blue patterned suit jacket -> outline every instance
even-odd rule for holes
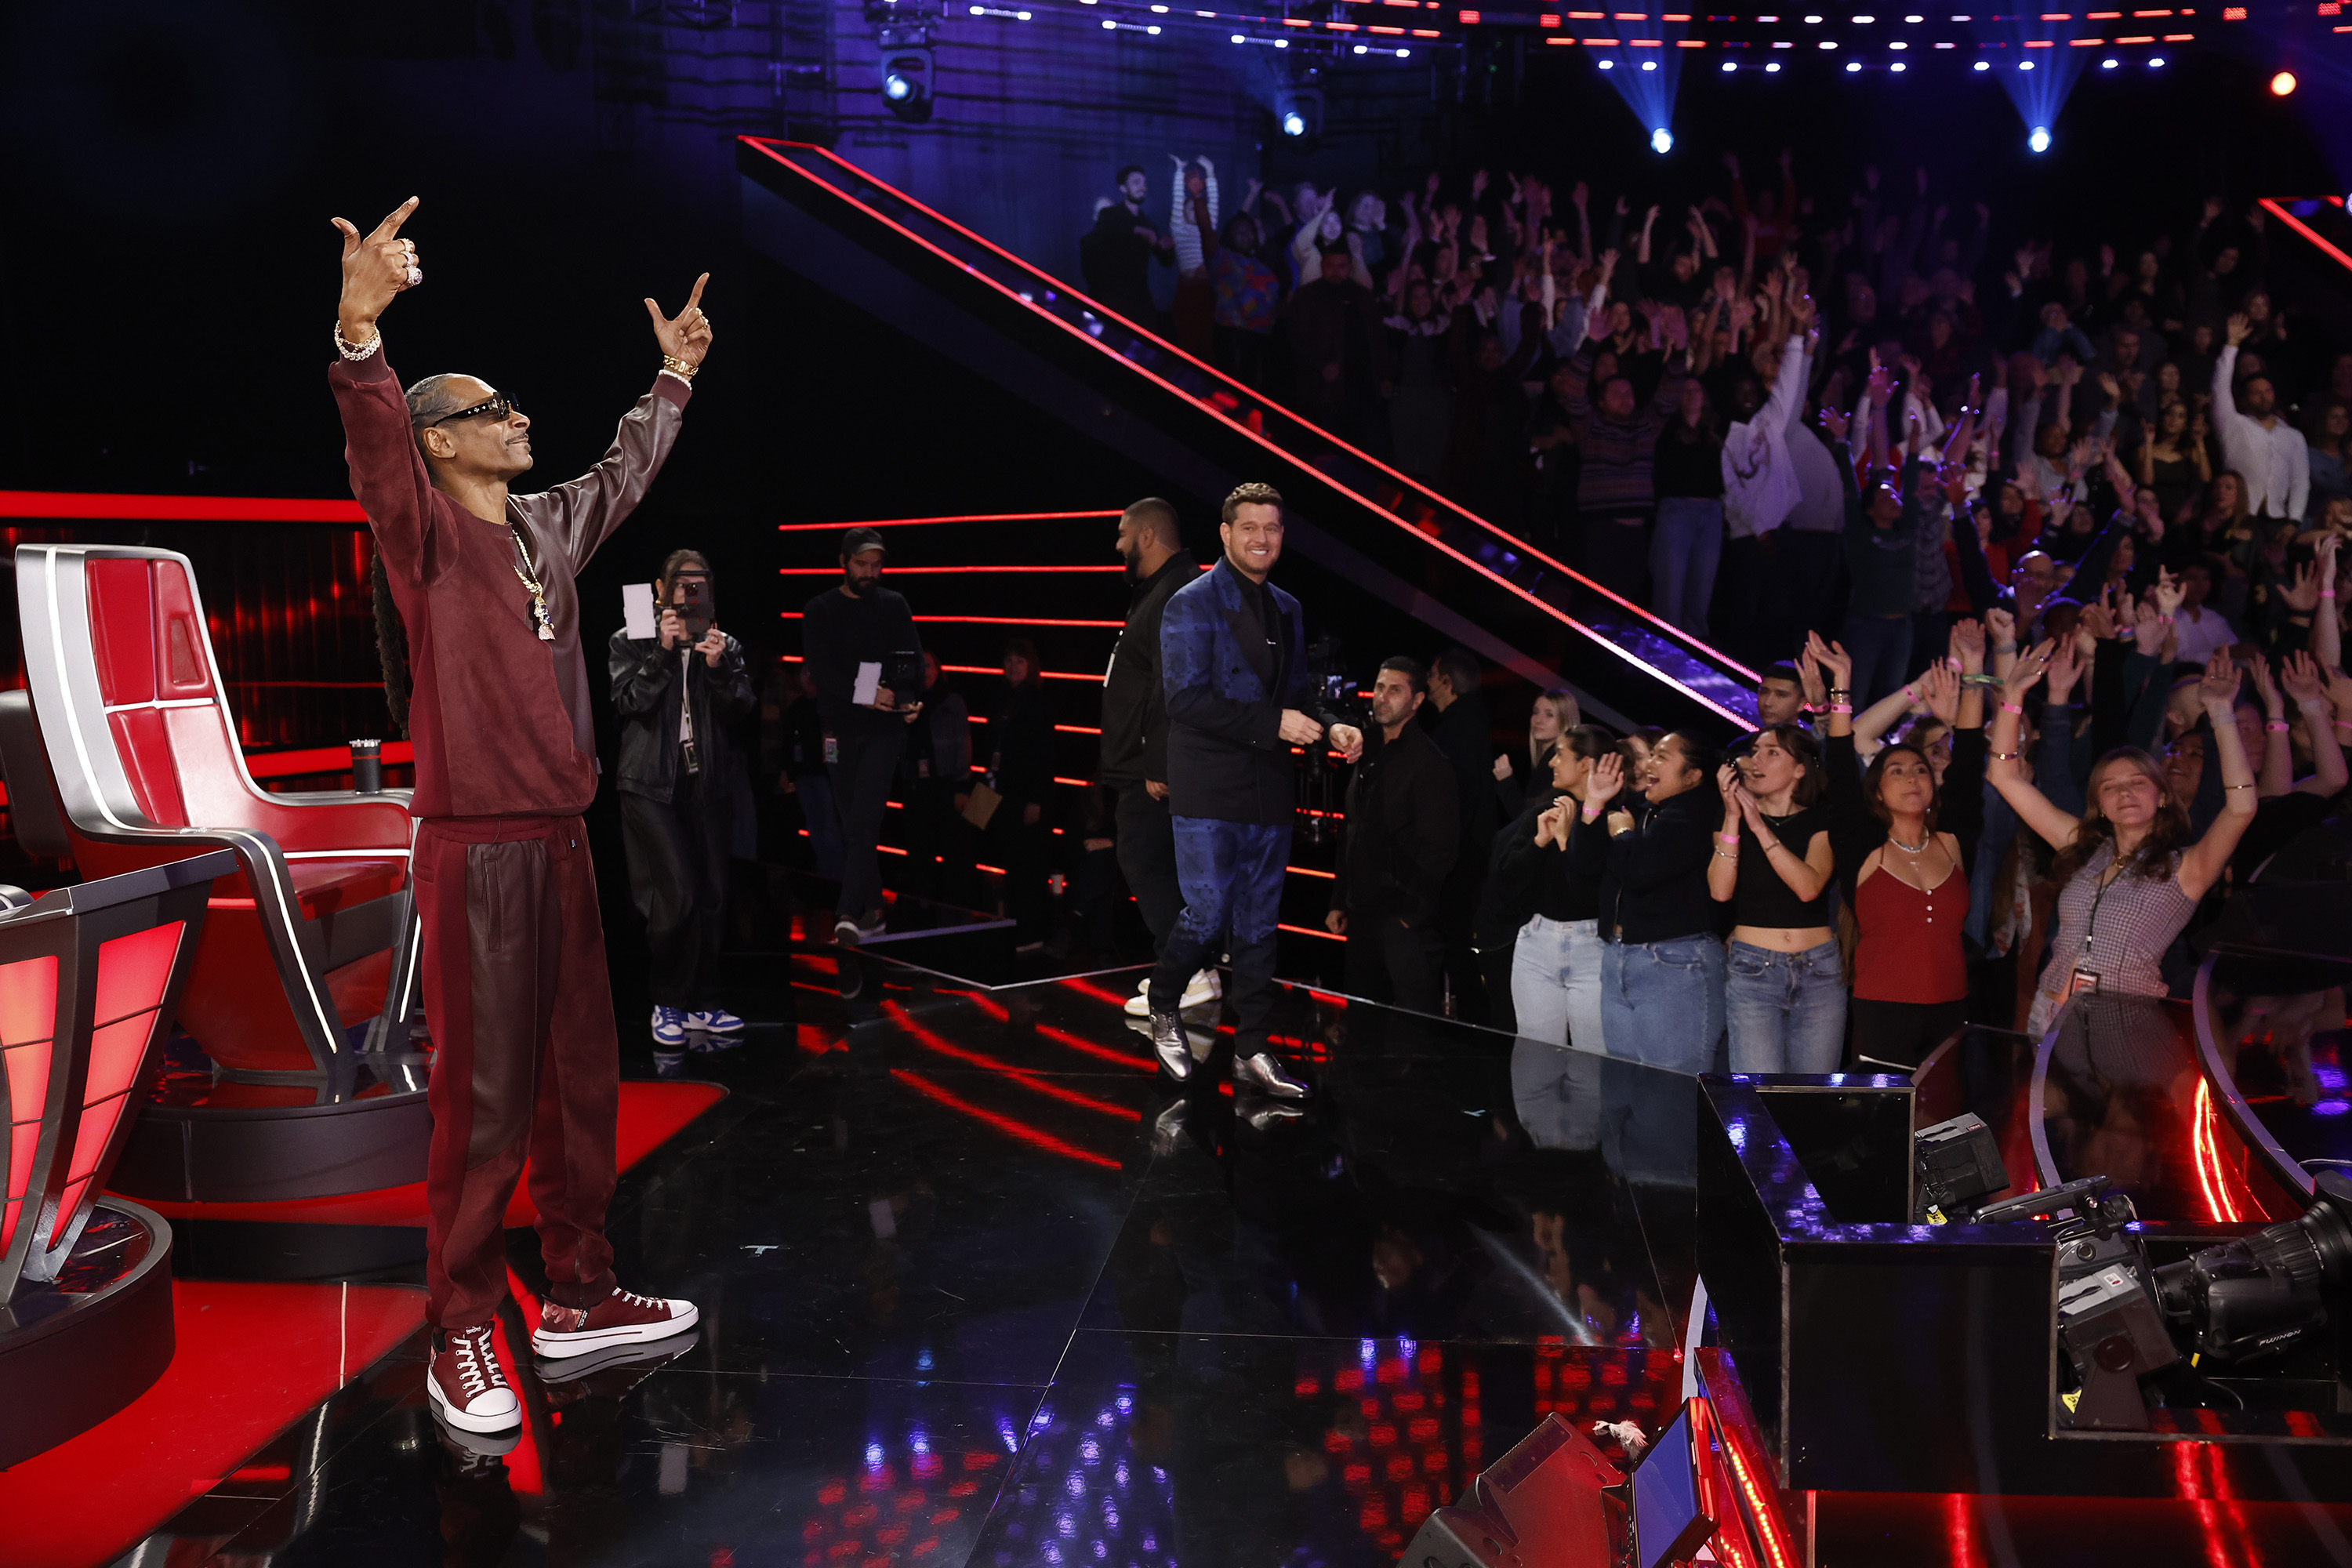
[[[1293,708],[1327,725],[1341,720],[1322,708],[1307,668],[1302,616],[1297,600],[1268,584],[1280,624],[1269,633],[1263,625],[1257,587],[1223,561],[1180,589],[1168,601],[1160,625],[1162,683],[1170,723],[1169,777],[1171,814],[1264,826],[1287,826],[1297,803],[1296,771],[1289,746],[1278,734],[1282,710]]]

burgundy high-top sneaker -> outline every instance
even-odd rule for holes
[[[542,1301],[541,1324],[531,1337],[532,1351],[540,1357],[558,1360],[616,1345],[665,1339],[697,1324],[699,1312],[691,1301],[645,1297],[616,1288],[592,1309],[565,1308],[551,1299]]]
[[[487,1323],[469,1328],[436,1331],[436,1350],[429,1368],[426,1390],[434,1413],[451,1426],[468,1432],[495,1432],[516,1426],[520,1419],[520,1402],[507,1382],[492,1345],[492,1326]]]

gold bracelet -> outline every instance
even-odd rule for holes
[[[663,358],[663,369],[690,383],[698,370],[698,364],[676,356],[665,354]]]
[[[2253,783],[2232,784],[2224,784],[2224,791],[2242,790],[2252,790],[2258,786]]]
[[[362,362],[374,355],[382,346],[383,341],[380,326],[372,337],[363,343],[354,344],[344,338],[341,331],[339,320],[333,329],[333,341],[341,357],[347,362]]]

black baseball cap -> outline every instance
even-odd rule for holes
[[[857,527],[846,530],[841,538],[839,552],[840,559],[846,560],[870,550],[882,550],[887,554],[887,547],[879,531],[870,527]]]

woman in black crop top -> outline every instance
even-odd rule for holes
[[[1595,761],[1613,752],[1612,737],[1596,726],[1581,725],[1563,731],[1549,758],[1550,785],[1540,801],[1532,800],[1498,843],[1489,879],[1525,889],[1520,908],[1532,904],[1534,914],[1519,930],[1513,953],[1511,993],[1521,1038],[1602,1054],[1598,877],[1579,868],[1567,848],[1573,834],[1605,835],[1605,826],[1581,823],[1579,808]]]
[[[1760,729],[1747,752],[1717,773],[1724,814],[1708,865],[1709,890],[1716,901],[1731,905],[1734,922],[1727,961],[1726,1006],[1731,1072],[1822,1074],[1836,1071],[1842,1050],[1847,1001],[1842,957],[1832,925],[1830,895],[1835,869],[1827,812],[1818,804],[1826,785],[1817,742],[1801,725],[1779,724]]]

